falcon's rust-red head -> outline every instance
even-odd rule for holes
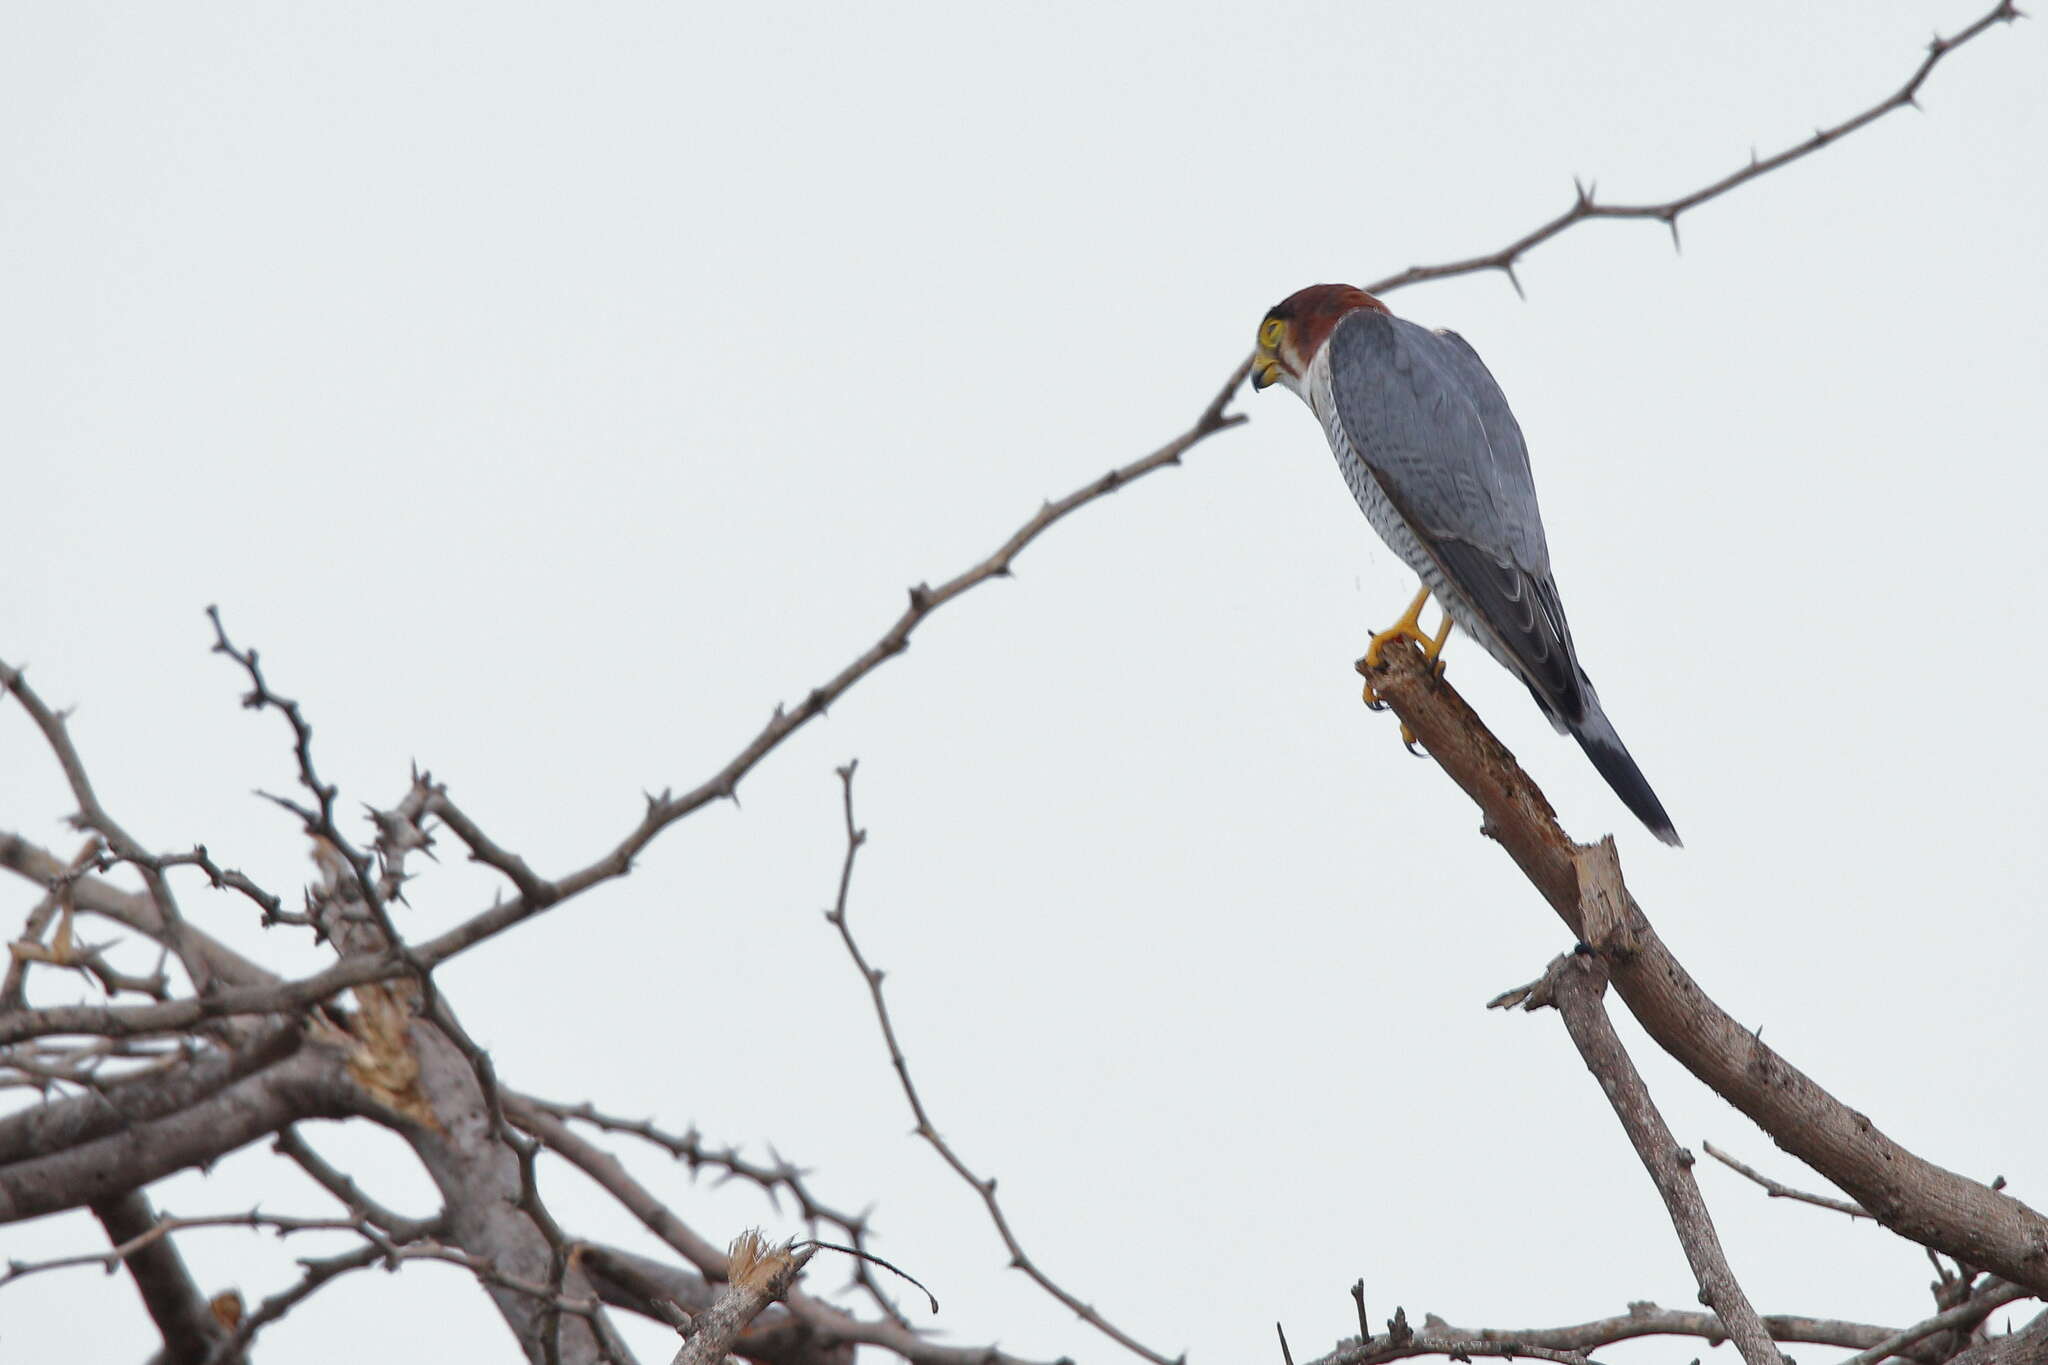
[[[1388,312],[1379,299],[1351,285],[1319,284],[1300,289],[1269,310],[1258,331],[1257,346],[1252,369],[1253,388],[1262,389],[1278,381],[1294,389],[1341,317],[1360,309]]]

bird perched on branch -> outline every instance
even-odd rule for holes
[[[1421,578],[1421,589],[1397,622],[1370,640],[1365,662],[1375,666],[1387,642],[1414,639],[1434,665],[1454,627],[1464,629],[1525,684],[1555,729],[1572,735],[1623,802],[1661,841],[1681,843],[1664,809],[1604,713],[1594,688],[1579,664],[1555,584],[1522,433],[1499,387],[1470,345],[1454,332],[1430,330],[1393,316],[1376,297],[1348,285],[1316,285],[1297,291],[1267,313],[1259,329],[1251,376],[1256,390],[1279,382],[1301,396],[1321,422],[1347,484],[1373,528]],[[1445,613],[1437,635],[1425,634],[1419,614],[1433,594]]]

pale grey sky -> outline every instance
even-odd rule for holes
[[[290,781],[280,726],[245,712],[201,615],[211,601],[315,720],[321,762],[353,802],[393,800],[417,761],[543,871],[581,865],[637,819],[641,790],[690,785],[882,631],[911,585],[978,560],[1034,508],[1185,427],[1285,292],[1495,248],[1568,204],[1575,173],[1631,202],[1675,195],[1875,101],[1986,2],[1711,5],[15,5],[0,16],[0,655],[66,705],[108,805],[160,847],[198,842],[279,889],[305,882],[304,840],[249,790]],[[1694,1298],[1655,1195],[1553,1017],[1491,1016],[1480,1005],[1569,945],[1449,784],[1360,706],[1350,662],[1413,588],[1351,503],[1309,414],[1277,391],[1243,401],[1254,421],[1056,530],[764,766],[741,796],[671,832],[633,878],[452,966],[443,984],[513,1083],[786,1154],[839,1204],[877,1203],[878,1249],[933,1284],[945,1332],[1038,1356],[1119,1357],[1012,1272],[976,1201],[908,1131],[859,981],[822,918],[841,855],[833,766],[858,755],[865,852],[853,907],[940,1126],[1001,1188],[1035,1257],[1139,1338],[1202,1363],[1269,1358],[1277,1318],[1303,1357],[1356,1330],[1347,1285],[1362,1275],[1372,1311],[1526,1327]],[[1909,1147],[2042,1206],[2043,873],[2042,536],[2048,449],[2044,36],[2023,22],[1956,53],[1909,111],[1685,219],[1682,256],[1656,226],[1592,224],[1537,252],[1520,272],[1400,291],[1397,312],[1464,333],[1493,368],[1527,430],[1561,586],[1588,671],[1689,846],[1657,847],[1498,667],[1454,643],[1450,673],[1586,839],[1615,830],[1635,889],[1670,944],[1726,1007]],[[1925,1307],[1926,1260],[1903,1242],[1701,1172],[1733,1261],[1762,1309],[1889,1321]],[[426,1361],[510,1342],[458,1271],[424,1268],[337,1285],[263,1340],[269,1359]],[[77,1271],[0,1295],[0,1359],[141,1360],[153,1337],[129,1286]],[[69,848],[60,778],[17,710],[0,710],[0,825]],[[1645,1044],[1637,1053],[1682,1142],[1724,1144],[1797,1184],[1814,1180]],[[172,1212],[321,1209],[258,1149],[161,1189]],[[322,1247],[219,1231],[186,1240],[201,1282],[261,1298]],[[712,1191],[623,1151],[705,1236],[796,1228],[738,1187]],[[433,933],[490,897],[489,880],[451,861],[417,884],[410,922]],[[551,1168],[555,1209],[576,1233],[646,1244],[624,1217]],[[320,956],[193,892],[207,928],[296,970]],[[32,1258],[99,1244],[85,1218],[0,1229],[0,1254]],[[335,1138],[420,1212],[425,1188],[395,1142]],[[1614,1360],[1688,1361],[1684,1342],[1615,1349]],[[33,897],[2,886],[0,923]]]

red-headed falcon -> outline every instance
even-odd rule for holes
[[[1372,637],[1366,660],[1377,664],[1381,647],[1398,637],[1417,640],[1433,663],[1455,626],[1463,629],[1524,683],[1555,728],[1572,736],[1629,809],[1664,843],[1681,843],[1670,819],[1608,719],[1576,653],[1551,570],[1524,438],[1501,390],[1472,347],[1454,332],[1430,330],[1393,316],[1377,298],[1349,285],[1316,285],[1297,291],[1268,312],[1260,327],[1251,378],[1257,390],[1279,382],[1301,396],[1321,422],[1346,483],[1374,529],[1421,578],[1422,588],[1395,626]],[[1445,612],[1440,632],[1433,638],[1423,632],[1418,616],[1432,594]]]

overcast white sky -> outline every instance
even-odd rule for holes
[[[315,719],[320,761],[353,802],[394,800],[416,761],[545,872],[583,864],[637,819],[641,790],[692,784],[880,633],[912,584],[964,568],[1039,505],[1186,426],[1285,292],[1494,248],[1568,203],[1574,173],[1626,201],[1673,196],[1871,103],[1989,0],[1785,5],[1714,5],[11,5],[0,18],[0,654],[63,705],[117,817],[165,849],[197,842],[288,894],[309,875],[292,822],[249,795],[291,780],[280,724],[238,709],[239,677],[207,648],[209,602]],[[511,1081],[799,1160],[827,1199],[877,1206],[878,1249],[932,1283],[950,1339],[1102,1361],[1118,1354],[1012,1273],[972,1194],[911,1137],[857,977],[822,918],[842,851],[832,767],[858,755],[864,853],[854,911],[939,1124],[1001,1191],[1042,1264],[1147,1343],[1209,1362],[1268,1359],[1277,1318],[1303,1357],[1356,1329],[1347,1286],[1362,1275],[1372,1313],[1524,1327],[1694,1299],[1658,1202],[1554,1018],[1488,1015],[1481,1003],[1570,945],[1452,787],[1360,706],[1351,661],[1414,586],[1355,509],[1307,412],[1278,391],[1245,402],[1253,423],[1060,527],[771,761],[725,806],[675,829],[633,877],[453,965],[443,986]],[[2044,764],[2041,507],[2048,498],[2048,126],[2042,25],[1998,29],[1942,65],[1910,111],[1685,219],[1683,256],[1657,226],[1593,224],[1528,259],[1525,303],[1497,276],[1401,291],[1396,311],[1465,333],[1498,375],[1528,434],[1565,604],[1608,709],[1688,841],[1659,848],[1496,665],[1454,643],[1450,673],[1587,839],[1613,829],[1642,904],[1712,994],[1800,1065],[1921,1153],[2043,1205]],[[1927,1308],[1925,1257],[1879,1230],[1779,1203],[1716,1168],[1701,1175],[1735,1264],[1762,1310],[1893,1321]],[[428,1360],[510,1346],[460,1273],[426,1268],[339,1284],[263,1339],[266,1359]],[[0,1296],[0,1356],[139,1362],[155,1340],[130,1286],[88,1272],[38,1278]],[[0,826],[70,849],[60,779],[19,710],[0,711]],[[1796,1183],[1814,1180],[1645,1044],[1638,1055],[1682,1141],[1724,1144]],[[172,1212],[326,1207],[258,1150],[160,1188]],[[261,1298],[324,1246],[221,1231],[184,1242],[203,1284]],[[707,1237],[796,1228],[739,1187],[712,1192],[633,1152],[634,1165]],[[451,863],[417,884],[409,923],[435,933],[491,897],[487,879]],[[321,1136],[392,1200],[424,1213],[426,1188],[396,1143]],[[651,1247],[626,1218],[551,1167],[554,1207],[574,1232]],[[193,890],[205,927],[296,971],[319,956]],[[10,1258],[98,1246],[85,1218],[0,1229]],[[1688,1361],[1683,1341],[1612,1350],[1613,1360]],[[34,891],[4,886],[0,922],[16,924]]]

